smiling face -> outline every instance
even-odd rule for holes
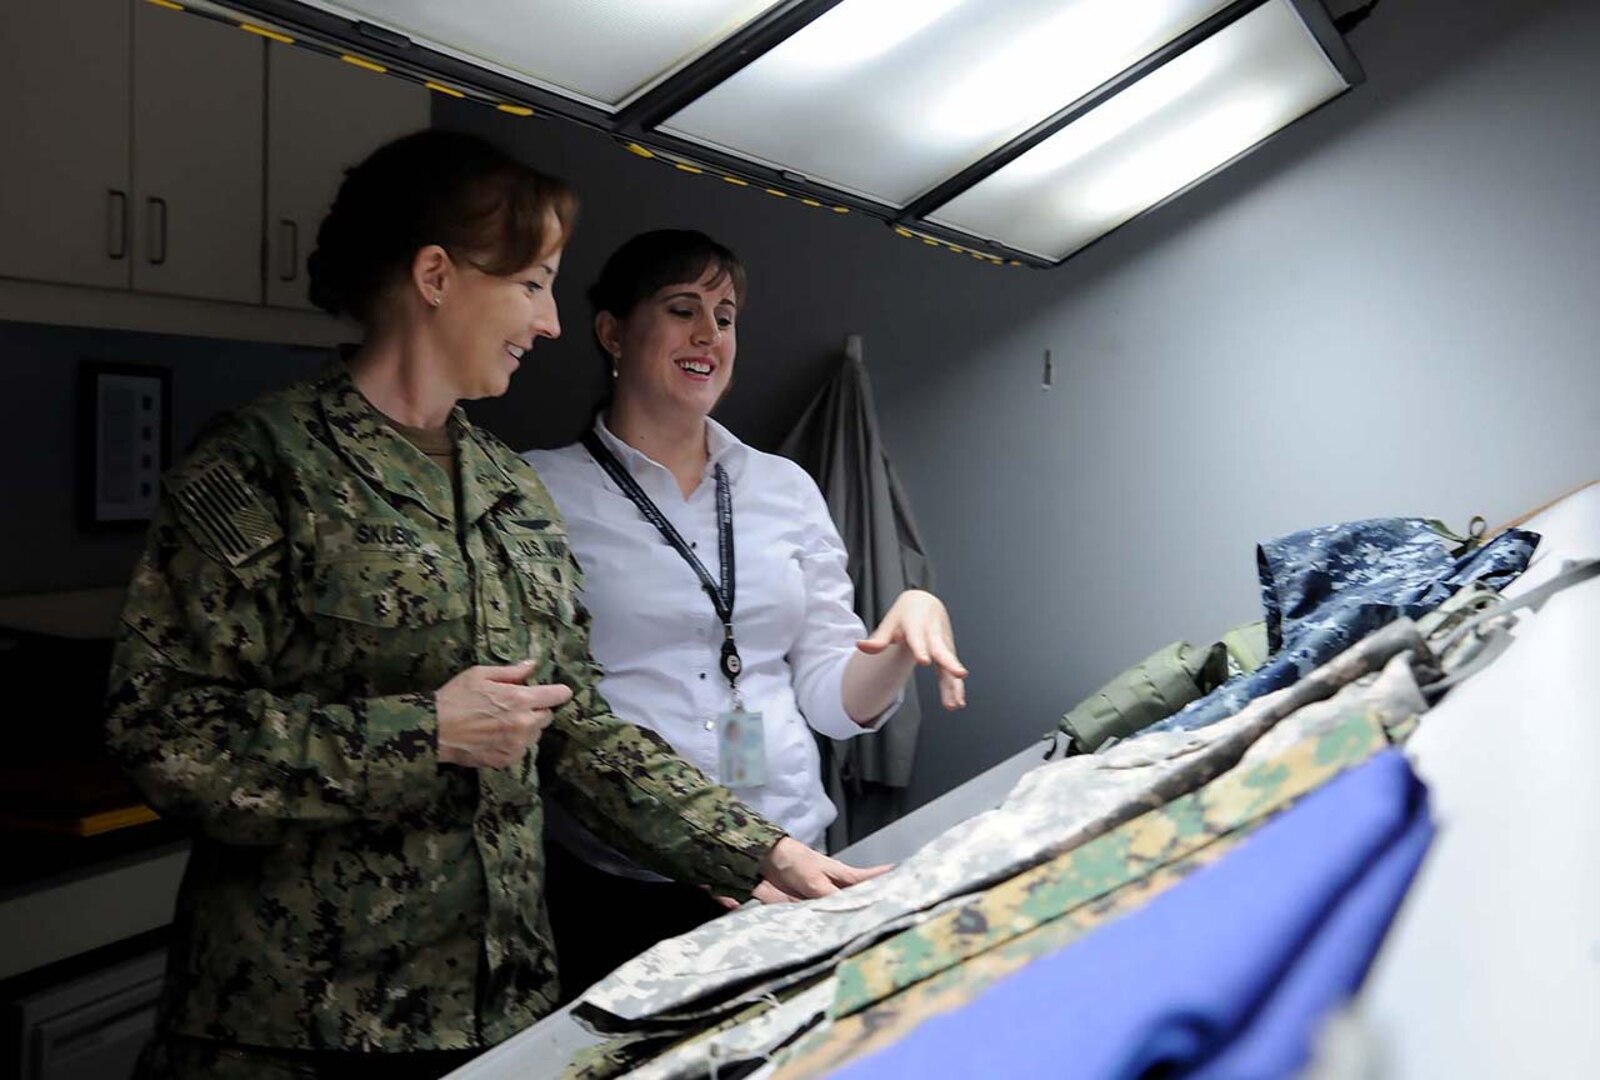
[[[424,302],[431,305],[436,295],[440,302],[426,313],[441,352],[449,360],[446,375],[456,399],[465,400],[502,396],[508,388],[510,379],[537,338],[556,338],[561,333],[553,286],[560,267],[561,248],[558,244],[517,273],[504,276],[486,273],[463,261],[453,261],[450,271],[433,290],[423,289]]]
[[[617,398],[627,398],[655,414],[707,417],[725,392],[731,380],[736,350],[737,297],[734,280],[718,265],[712,263],[698,281],[666,285],[638,302],[623,319],[602,311],[596,318],[596,332],[603,347],[617,360]]]

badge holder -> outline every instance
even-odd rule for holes
[[[742,663],[729,631],[730,635],[724,640],[720,661],[721,672],[728,679],[733,695],[733,709],[718,716],[716,722],[719,774],[723,783],[730,788],[749,788],[765,786],[766,780],[766,756],[762,713],[747,711],[736,681],[742,669]]]

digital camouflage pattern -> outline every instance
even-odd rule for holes
[[[1094,755],[1084,755],[1044,765],[1025,775],[1002,806],[953,827],[888,873],[833,896],[798,903],[743,910],[655,946],[592,987],[581,999],[587,1016],[601,1011],[624,1023],[607,1025],[609,1030],[665,1014],[680,1014],[694,1003],[713,998],[722,1007],[750,993],[739,989],[775,972],[829,965],[839,953],[883,935],[895,921],[928,909],[943,900],[1000,881],[1084,843],[1196,789],[1233,767],[1262,735],[1296,710],[1333,696],[1341,687],[1379,669],[1401,651],[1424,655],[1427,649],[1414,625],[1406,619],[1381,629],[1289,688],[1259,699],[1239,715],[1205,731],[1143,736]],[[757,995],[772,988],[758,983]]]
[[[824,1021],[797,1042],[773,1055],[779,1066],[770,1080],[788,1080],[825,1075],[851,1061],[887,1046],[910,1033],[926,1019],[964,1005],[988,987],[1040,957],[1052,953],[1104,923],[1136,910],[1198,869],[1222,858],[1247,836],[1253,824],[1202,847],[1191,856],[1149,874],[908,987],[899,990],[848,1015]]]
[[[1451,548],[1455,539],[1441,534],[1435,522],[1399,518],[1362,521],[1305,530],[1259,545],[1257,559],[1271,657],[1259,670],[1234,679],[1147,730],[1194,730],[1234,714],[1259,695],[1290,685],[1316,666],[1396,617],[1416,618],[1438,607],[1458,590],[1476,581],[1499,588],[1524,571],[1539,540],[1537,534],[1510,528],[1480,548],[1459,555]]]
[[[125,608],[108,697],[108,744],[163,815],[194,820],[198,834],[179,899],[164,1019],[168,1032],[264,1046],[395,1051],[489,1046],[528,1026],[557,1001],[557,974],[542,897],[541,798],[554,796],[607,841],[666,874],[746,896],[779,832],[683,761],[657,736],[615,719],[595,688],[599,675],[587,651],[588,617],[577,602],[578,575],[556,507],[529,465],[456,412],[460,490],[362,398],[343,367],[264,399],[216,423],[168,478]],[[566,683],[575,695],[516,768],[478,771],[438,763],[433,691],[467,667],[535,658],[531,683]]]
[[[964,1005],[1002,978],[1072,942],[1094,928],[1137,909],[1199,869],[1223,858],[1263,821],[1342,772],[1366,761],[1389,746],[1384,722],[1358,694],[1349,699],[1337,722],[1252,767],[1243,765],[1199,790],[981,895],[841,965],[831,1022],[783,1053],[777,1079],[823,1075],[856,1058],[898,1040],[928,1018]]]
[[[961,905],[841,963],[839,969],[839,990],[830,1015],[841,1017],[963,961],[1195,851],[1207,843],[1280,808],[1388,745],[1387,728],[1427,709],[1411,677],[1405,654],[1393,658],[1388,681],[1357,688],[1296,712],[1271,730],[1237,767],[1203,787],[1086,844],[964,901]]]

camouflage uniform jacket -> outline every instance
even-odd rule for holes
[[[232,413],[205,433],[189,458],[169,474],[130,591],[111,672],[108,743],[161,813],[195,820],[198,834],[177,909],[165,1025],[179,1034],[268,1046],[394,1051],[488,1046],[548,1013],[557,998],[556,966],[542,896],[542,795],[552,795],[602,837],[662,872],[745,896],[757,881],[759,860],[783,834],[680,759],[657,736],[615,719],[595,688],[599,674],[587,652],[588,616],[575,599],[579,575],[553,502],[529,465],[458,412],[460,489],[382,420],[341,368]],[[518,767],[484,771],[439,764],[433,691],[470,665],[514,663],[530,655],[538,661],[529,682],[569,684],[576,693]]]

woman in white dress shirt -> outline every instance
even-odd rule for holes
[[[745,271],[734,253],[699,232],[666,230],[639,235],[614,252],[589,294],[596,338],[615,377],[614,394],[583,441],[564,448],[525,454],[552,492],[567,522],[571,543],[585,574],[583,600],[593,616],[591,649],[605,672],[600,689],[618,716],[656,731],[688,759],[802,842],[819,848],[836,811],[824,791],[813,730],[839,740],[875,730],[891,715],[916,664],[935,665],[945,708],[964,707],[964,678],[944,604],[926,591],[907,590],[869,637],[854,610],[844,548],[815,483],[797,464],[746,446],[708,415],[729,386],[735,362],[738,314],[745,297]],[[712,897],[633,867],[567,818],[552,818],[547,887],[565,991],[571,995],[657,940],[687,931],[722,911]]]

